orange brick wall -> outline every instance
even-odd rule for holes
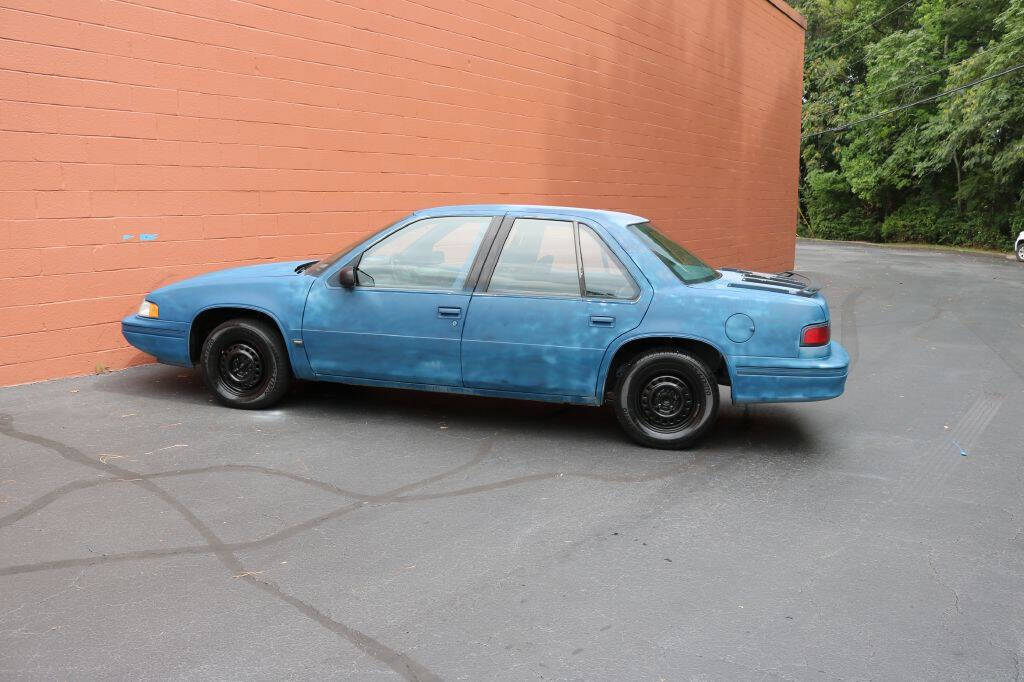
[[[0,0],[0,386],[119,367],[148,360],[123,341],[118,322],[152,288],[185,276],[240,263],[316,256],[414,209],[439,204],[488,201],[564,204],[625,210],[648,216],[710,261],[767,269],[790,268],[794,257],[803,40],[802,18],[778,0]]]

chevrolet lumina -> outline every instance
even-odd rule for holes
[[[814,401],[837,397],[844,391],[849,361],[846,351],[830,338],[829,307],[815,286],[793,273],[770,274],[709,267],[642,217],[610,211],[522,205],[472,205],[423,209],[323,260],[252,265],[197,276],[154,290],[122,325],[127,342],[164,363],[199,367],[207,385],[221,403],[235,408],[264,408],[282,399],[294,378],[587,405],[612,404],[625,433],[644,446],[677,449],[693,444],[711,427],[719,407],[719,385],[730,386],[733,403]]]

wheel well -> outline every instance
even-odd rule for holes
[[[621,374],[630,363],[641,354],[650,350],[667,348],[684,350],[693,354],[705,362],[715,375],[719,384],[729,385],[730,381],[725,359],[719,351],[710,344],[697,340],[674,337],[656,337],[652,338],[643,338],[628,342],[618,349],[612,360],[605,383],[603,395],[606,397],[613,393]]]
[[[263,312],[246,308],[235,308],[225,307],[203,310],[193,321],[190,328],[189,348],[190,358],[194,365],[198,360],[205,340],[211,331],[224,322],[231,319],[240,318],[258,319],[267,322],[280,336],[281,332],[277,323],[271,316]]]

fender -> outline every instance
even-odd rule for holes
[[[730,380],[734,380],[733,369],[729,361],[729,357],[718,344],[706,338],[700,336],[672,331],[659,332],[646,331],[639,333],[632,333],[628,332],[616,338],[606,351],[602,361],[598,375],[598,382],[595,388],[595,394],[600,402],[602,395],[602,387],[606,385],[607,376],[613,359],[617,352],[625,345],[633,341],[649,338],[666,338],[701,342],[713,348],[722,356],[726,369],[729,374]]]
[[[195,321],[201,314],[210,310],[225,309],[241,309],[250,310],[267,315],[277,327],[286,347],[286,351],[289,357],[293,372],[297,378],[310,379],[314,378],[304,350],[291,342],[291,335],[278,316],[272,311],[266,308],[246,303],[219,303],[204,307],[196,311],[189,323],[187,335],[190,348],[192,340],[192,327]]]

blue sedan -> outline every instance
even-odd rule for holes
[[[589,405],[612,404],[625,433],[644,446],[678,448],[694,444],[712,425],[719,407],[719,384],[730,386],[733,403],[809,401],[833,398],[843,393],[849,361],[846,351],[831,339],[827,301],[810,282],[792,273],[770,274],[709,267],[642,217],[623,213],[573,208],[513,205],[467,205],[421,210],[323,260],[245,266],[193,277],[151,292],[137,313],[122,320],[127,342],[167,364],[200,367],[205,381],[220,402],[236,408],[263,408],[280,401],[294,378]]]

